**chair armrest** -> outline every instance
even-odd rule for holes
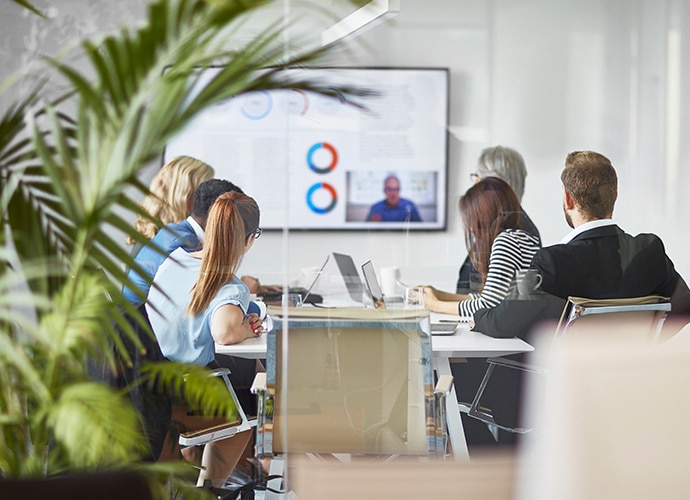
[[[220,368],[215,368],[210,371],[209,375],[212,376],[217,376],[230,375],[231,371],[231,370],[227,368],[219,367]]]
[[[261,392],[265,392],[267,390],[266,373],[264,372],[257,372],[255,376],[254,380],[250,389],[251,394],[257,394]]]
[[[450,391],[453,383],[454,378],[450,375],[441,375],[438,380],[434,391],[436,395],[443,394],[447,395]]]

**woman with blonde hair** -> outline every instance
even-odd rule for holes
[[[432,287],[425,287],[425,306],[433,311],[471,317],[477,310],[496,306],[507,297],[515,287],[520,272],[528,269],[532,258],[541,245],[537,237],[523,230],[520,205],[514,190],[502,179],[495,177],[487,177],[479,181],[460,198],[459,206],[470,260],[481,276],[481,289],[476,293],[456,294],[439,291]]]
[[[153,178],[149,187],[150,192],[144,200],[141,206],[144,211],[151,216],[160,220],[164,224],[180,222],[190,215],[196,188],[203,182],[213,178],[215,174],[214,169],[207,164],[195,158],[181,155],[173,158],[166,163]],[[135,226],[136,230],[144,236],[150,239],[156,234],[159,228],[157,224],[143,216],[137,215]],[[134,238],[128,237],[126,243],[132,246],[135,242]]]
[[[172,361],[209,365],[215,364],[215,343],[224,344],[238,343],[248,338],[260,336],[263,330],[261,320],[257,314],[248,314],[250,294],[249,289],[236,274],[244,255],[262,233],[259,224],[259,209],[254,199],[234,191],[219,195],[209,213],[203,250],[189,253],[178,247],[163,263],[156,274],[146,302],[146,311],[163,355]],[[210,478],[215,486],[222,485],[237,463],[251,436],[251,431],[246,431],[231,438],[210,443],[204,448],[199,484]]]

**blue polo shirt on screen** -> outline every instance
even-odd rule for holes
[[[372,205],[366,220],[369,221],[374,220],[384,222],[406,222],[404,221],[419,222],[422,220],[414,203],[407,199],[401,197],[396,207],[391,207],[383,200]]]

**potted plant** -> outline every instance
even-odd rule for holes
[[[144,444],[137,414],[121,391],[90,378],[87,369],[90,358],[104,359],[112,369],[117,357],[128,360],[125,342],[142,345],[122,315],[132,309],[120,293],[132,258],[120,243],[127,234],[145,243],[129,222],[133,213],[143,213],[134,198],[148,190],[138,177],[142,169],[161,155],[165,142],[208,106],[242,93],[262,89],[301,88],[344,99],[365,93],[353,89],[322,86],[315,82],[290,80],[281,73],[282,68],[314,62],[326,49],[287,50],[280,38],[286,26],[278,21],[238,47],[232,40],[233,29],[249,15],[260,15],[270,0],[154,0],[149,4],[146,22],[135,29],[125,29],[99,40],[82,40],[79,49],[85,71],[62,60],[46,59],[46,75],[20,101],[0,115],[0,211],[4,225],[0,255],[0,478],[46,478],[79,471],[137,468],[149,475],[157,496],[166,496],[169,482],[159,480],[181,469],[140,463]],[[227,397],[207,383],[204,369],[162,362],[148,372],[174,386],[182,384],[181,372],[193,375],[185,382],[199,404],[230,414],[235,410]],[[223,65],[211,82],[198,81],[194,69],[212,63]],[[14,1],[40,15],[27,0]],[[61,91],[56,95],[53,82],[59,81]]]

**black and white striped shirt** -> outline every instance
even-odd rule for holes
[[[507,229],[500,233],[494,240],[491,250],[487,275],[485,283],[481,293],[470,293],[470,299],[459,302],[458,308],[460,316],[472,316],[478,309],[494,307],[500,304],[512,290],[515,286],[517,271],[529,269],[532,258],[540,247],[538,238],[522,230],[516,229]]]

